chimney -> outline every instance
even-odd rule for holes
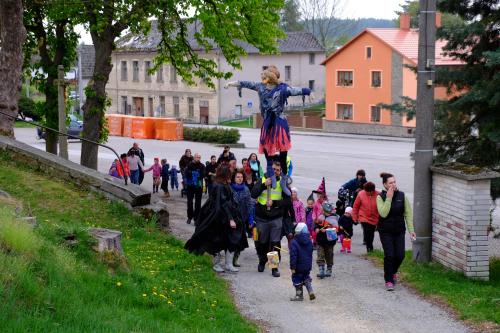
[[[400,16],[400,29],[403,30],[409,30],[410,28],[410,15],[407,13],[401,13]]]
[[[436,28],[440,28],[442,25],[442,13],[440,12],[436,12],[435,20]]]

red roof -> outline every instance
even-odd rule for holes
[[[370,28],[365,30],[355,37],[325,60],[322,64],[326,64],[330,60],[349,46],[355,40],[365,33],[370,33],[385,43],[394,50],[414,63],[417,64],[418,54],[418,45],[419,33],[417,29],[405,30],[397,28]],[[435,65],[460,65],[464,63],[460,60],[451,58],[443,55],[443,48],[447,43],[447,41],[442,39],[436,40],[435,57]]]

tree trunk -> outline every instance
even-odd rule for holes
[[[55,77],[54,79],[52,71],[49,71],[44,91],[46,98],[45,106],[46,110],[46,125],[51,128],[58,129],[58,117],[57,102],[58,104],[57,88],[54,83]],[[46,151],[53,154],[57,155],[58,151],[58,133],[51,131],[46,131]]]
[[[21,87],[21,77],[23,61],[23,52],[22,47],[26,37],[26,31],[23,24],[23,8],[21,0],[2,0],[0,3],[0,99],[0,111],[9,114],[13,116],[17,116],[18,110],[18,103]],[[14,126],[14,119],[0,114],[0,135],[14,137],[13,124]]]
[[[84,117],[83,134],[84,138],[99,142],[101,137],[102,129],[107,97],[105,87],[112,69],[111,56],[114,44],[114,37],[111,32],[104,31],[99,39],[93,35],[93,39],[95,50],[95,61],[93,77],[87,88],[92,90],[92,94],[87,94],[86,102],[83,106]],[[97,170],[98,154],[98,146],[94,144],[86,142],[82,142],[81,161],[81,165]]]

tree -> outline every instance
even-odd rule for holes
[[[408,13],[410,16],[410,28],[418,28],[420,11],[419,6],[419,0],[406,0],[404,4],[400,5],[401,9],[400,11],[395,11],[398,16],[403,13]],[[452,13],[448,13],[444,12],[446,13],[442,13],[441,25],[444,27],[448,27],[463,23],[463,20],[457,15]],[[399,16],[396,20],[397,27],[399,25]]]
[[[438,124],[437,146],[439,155],[442,160],[455,160],[465,163],[500,170],[500,31],[499,27],[500,17],[500,8],[497,0],[478,0],[470,1],[448,0],[438,2],[438,8],[444,12],[458,16],[468,24],[459,24],[449,27],[444,27],[438,31],[438,35],[448,41],[444,49],[447,55],[461,60],[466,64],[457,69],[445,69],[438,73],[437,78],[440,84],[446,85],[450,91],[461,91],[462,93],[443,104],[443,108]]]
[[[115,40],[125,30],[135,33],[147,34],[150,27],[149,17],[153,17],[158,19],[158,28],[162,35],[161,41],[157,48],[158,54],[154,60],[153,73],[162,63],[170,63],[187,84],[194,84],[194,77],[198,77],[213,87],[212,78],[229,78],[231,73],[219,71],[216,60],[204,57],[194,49],[193,41],[206,52],[216,48],[232,67],[240,68],[240,58],[246,51],[234,41],[240,40],[252,44],[262,52],[276,52],[276,40],[284,36],[279,27],[279,13],[283,5],[283,0],[242,0],[236,1],[214,0],[185,0],[179,1],[163,0],[107,1],[109,0],[81,1],[74,0],[73,4],[82,8],[82,23],[88,26],[95,49],[95,60],[93,77],[85,91],[87,99],[83,107],[84,117],[83,137],[97,141],[105,138],[106,133],[103,129],[105,108],[108,104],[105,88],[112,67],[111,54],[115,46]],[[81,164],[96,169],[98,146],[84,142],[82,145]]]
[[[26,31],[23,25],[23,6],[21,0],[2,0],[0,3],[0,97],[0,111],[13,116],[17,116],[18,110],[18,101],[22,84],[21,79],[23,60],[22,46],[26,37]],[[14,119],[10,117],[0,114],[0,135],[14,137],[13,124],[14,126]]]
[[[333,42],[330,38],[333,32],[334,26],[343,9],[343,0],[296,0],[299,7],[305,30],[313,34],[324,48],[328,50],[334,46]]]
[[[285,0],[284,7],[281,16],[281,20],[280,24],[281,28],[285,31],[300,31],[304,30],[304,28],[300,21],[300,14],[298,6],[295,0]]]
[[[58,129],[58,90],[55,82],[59,65],[63,65],[65,70],[69,70],[76,60],[76,49],[78,41],[78,36],[74,31],[74,19],[75,13],[71,7],[65,7],[64,3],[54,2],[27,1],[24,19],[24,24],[28,32],[28,37],[25,46],[25,67],[31,76],[32,70],[35,74],[34,81],[40,91],[45,94],[45,101],[39,107],[45,119],[45,124],[51,128]],[[46,151],[57,155],[58,134],[49,130],[46,134]],[[38,54],[37,61],[31,61],[33,54]]]

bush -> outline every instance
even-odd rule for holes
[[[212,143],[227,144],[234,144],[238,142],[240,138],[240,132],[236,129],[210,128],[196,128],[184,127],[184,140],[198,142]]]
[[[23,118],[26,117],[32,118],[35,121],[39,121],[41,118],[41,116],[39,108],[37,108],[36,103],[31,99],[25,96],[21,96],[18,101],[18,105],[19,111]]]

